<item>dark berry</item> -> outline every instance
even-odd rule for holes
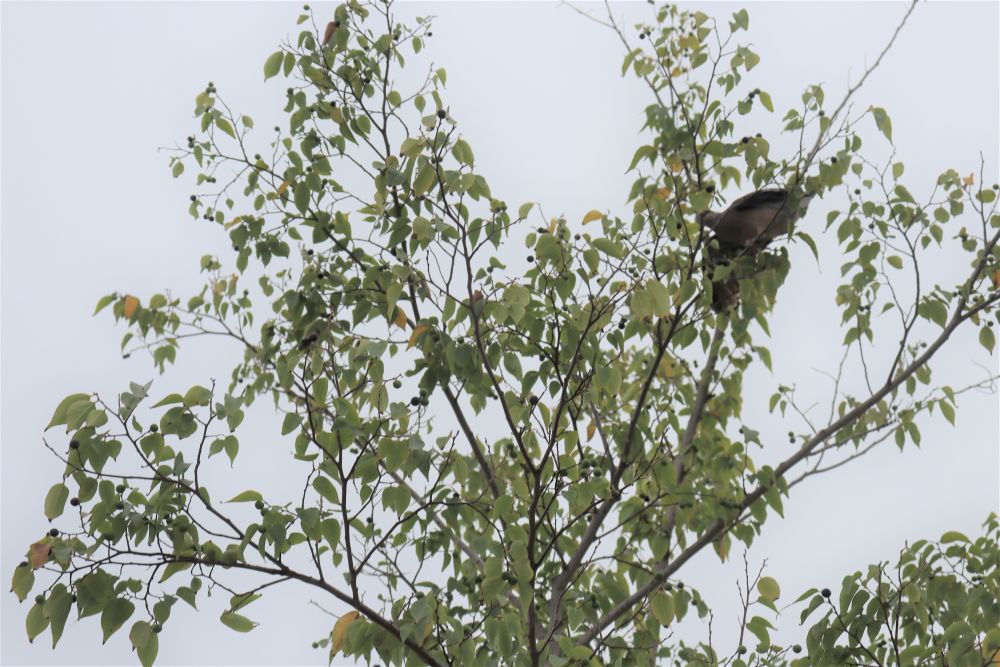
[[[152,631],[157,634],[161,632],[162,630],[162,625],[159,623],[154,623],[152,626]]]
[[[420,404],[420,398],[415,396],[410,399],[410,405],[415,407]]]
[[[75,507],[79,506],[80,502],[79,498],[75,497],[70,499],[70,505]]]
[[[446,118],[446,111],[440,108],[437,112],[437,117],[442,120]]]
[[[537,405],[539,399],[536,395],[531,395],[529,399],[529,402],[533,405]]]
[[[48,531],[48,534],[52,537],[58,537],[60,533],[58,529],[54,528],[53,528]]]
[[[70,441],[69,446],[70,449],[79,449],[80,445],[79,441],[74,439]]]
[[[823,598],[829,599],[831,595],[832,594],[830,589],[828,588],[824,588],[820,591]]]
[[[40,594],[35,597],[35,603],[40,605],[45,603],[45,596],[41,594]]]
[[[157,424],[152,424],[149,428],[150,432],[154,433],[158,432],[159,428]]]
[[[531,263],[535,260],[534,259],[533,255],[529,255],[526,257],[526,261],[530,263]]]

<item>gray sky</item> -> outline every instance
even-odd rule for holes
[[[146,357],[121,360],[117,345],[123,332],[107,316],[89,317],[99,296],[117,289],[145,296],[168,287],[183,297],[199,290],[198,258],[211,252],[228,259],[228,241],[216,228],[185,214],[192,181],[171,179],[160,146],[172,145],[194,131],[193,97],[211,79],[232,107],[255,116],[261,148],[282,114],[284,82],[261,82],[262,63],[281,38],[294,34],[300,3],[2,3],[2,312],[0,466],[2,517],[0,568],[6,581],[27,546],[48,528],[41,511],[43,495],[58,478],[61,466],[42,448],[41,432],[58,400],[71,392],[96,390],[108,396],[154,377],[154,397],[215,377],[224,380],[238,350],[200,341],[182,347],[178,365],[159,378]],[[399,14],[438,16],[426,54],[448,70],[447,102],[494,192],[509,202],[539,201],[548,215],[564,213],[571,222],[591,208],[621,211],[633,176],[623,173],[641,139],[642,109],[650,102],[642,85],[619,76],[622,48],[609,31],[554,3],[406,3]],[[949,528],[973,533],[998,502],[997,396],[970,393],[961,399],[956,428],[939,419],[923,420],[923,447],[901,453],[892,444],[851,465],[797,487],[786,504],[786,519],[772,518],[750,554],[751,566],[765,559],[789,601],[810,585],[837,587],[842,576],[878,559],[890,559],[906,540],[937,536]],[[997,180],[998,117],[997,3],[922,4],[887,59],[858,96],[857,108],[877,103],[892,114],[898,158],[907,165],[908,187],[921,199],[940,170],[977,171],[982,152],[989,182]],[[823,83],[832,101],[875,59],[905,8],[899,3],[750,3],[750,39],[763,59],[750,78],[771,93],[778,114],[753,119],[777,149],[780,117],[809,83]],[[767,415],[766,400],[778,383],[798,382],[804,393],[822,401],[830,383],[814,369],[833,370],[842,335],[831,305],[839,271],[835,238],[821,233],[826,211],[840,204],[832,200],[814,203],[806,223],[828,255],[820,267],[803,248],[794,248],[793,272],[782,290],[772,324],[774,369],[749,375],[746,408],[770,444],[762,460],[787,455],[786,421]],[[161,641],[159,664],[323,664],[326,658],[309,647],[333,622],[305,601],[320,598],[303,588],[277,589],[247,611],[262,625],[246,636],[229,631],[216,620],[225,595],[198,613],[179,603]],[[97,621],[72,622],[55,652],[41,639],[30,647],[22,630],[25,612],[3,585],[0,662],[6,665],[134,664],[124,631],[101,647]],[[222,488],[283,489],[283,473],[294,475],[286,443],[272,436],[274,420],[261,400],[241,428],[240,482],[225,478],[227,464],[212,463]],[[724,567],[709,553],[695,560],[685,574],[716,608],[716,638],[733,635],[739,558]],[[981,379],[997,365],[967,332],[943,350],[935,380],[959,386]],[[648,13],[645,2],[613,6],[628,26]],[[740,5],[701,3],[702,10],[723,20]],[[865,142],[877,158],[887,153],[871,127]],[[796,635],[797,612],[780,619],[784,637]],[[318,18],[332,14],[333,4],[313,2]],[[701,629],[686,623],[679,632],[694,637]],[[934,270],[950,276],[946,257]]]

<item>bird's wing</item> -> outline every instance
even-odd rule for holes
[[[763,207],[774,208],[779,207],[785,203],[788,196],[788,191],[781,189],[763,189],[748,194],[734,201],[728,210],[737,211],[743,211]]]

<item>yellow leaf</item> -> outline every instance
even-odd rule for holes
[[[135,297],[127,294],[124,299],[123,309],[123,313],[126,318],[131,319],[139,305],[139,300]]]
[[[590,441],[593,437],[596,431],[596,423],[592,421],[587,427],[587,440]]]
[[[397,326],[401,328],[405,328],[408,321],[407,313],[397,306],[394,322]]]
[[[558,221],[557,218],[553,218],[550,223],[548,227],[548,232],[551,233],[555,230]]]
[[[604,214],[597,210],[590,210],[584,217],[581,224],[586,224],[592,221],[596,220],[600,220]]]
[[[287,190],[289,186],[289,182],[285,179],[281,184],[277,190],[277,194],[279,197]]]
[[[766,576],[759,579],[757,586],[758,591],[762,597],[772,601],[772,602],[780,598],[780,588],[778,582],[771,577]]]
[[[1000,288],[1000,269],[997,269],[992,273],[991,278],[992,284],[995,289]]]
[[[677,77],[683,74],[684,70],[680,67],[676,67],[672,69],[671,74],[672,77]]]
[[[671,155],[667,161],[669,167],[673,173],[679,173],[683,168],[683,162],[675,155]]]
[[[730,550],[731,541],[727,534],[721,539],[713,542],[713,546],[721,561],[726,561]]]
[[[225,224],[224,227],[226,229],[230,229],[235,226],[242,222],[243,218],[242,216],[238,216]]]
[[[671,193],[671,189],[667,188],[659,188],[656,192],[656,196],[661,199],[665,200],[669,197]]]
[[[963,185],[968,186],[972,186],[974,183],[974,175],[975,174],[971,173],[970,174],[962,179]]]
[[[338,619],[331,633],[331,655],[336,655],[342,647],[346,633],[351,625],[359,616],[359,612],[355,611],[349,611]]]
[[[416,326],[410,336],[407,348],[408,349],[413,347],[418,339],[428,328],[428,326],[422,324],[417,326]]]
[[[30,546],[30,554],[29,559],[32,569],[37,569],[43,566],[48,560],[51,550],[50,544],[34,543]]]

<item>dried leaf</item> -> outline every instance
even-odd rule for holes
[[[44,565],[48,560],[51,552],[51,545],[42,543],[33,543],[30,547],[29,561],[32,569],[38,569]]]
[[[412,348],[416,343],[416,342],[421,335],[428,330],[429,326],[421,324],[414,328],[409,339],[407,349]]]
[[[132,317],[139,305],[139,301],[136,297],[129,295],[124,296],[123,312],[124,316],[129,319]]]
[[[590,441],[593,437],[596,431],[596,424],[593,420],[587,427],[587,440]]]
[[[597,210],[592,210],[585,214],[581,224],[586,224],[592,221],[599,220],[605,215]]]
[[[970,174],[962,179],[963,185],[968,186],[972,186],[974,183],[974,175],[975,174],[971,173]]]
[[[349,611],[338,619],[331,633],[331,656],[337,654],[342,647],[346,633],[351,625],[359,616],[359,612],[355,611]]]
[[[336,26],[335,22],[331,21],[326,27],[322,43],[325,47],[329,43],[333,36]]]
[[[401,308],[397,307],[394,322],[397,326],[401,328],[405,328],[408,321],[408,317],[405,311]]]
[[[656,196],[660,199],[666,200],[671,194],[671,189],[667,188],[660,188],[656,190]]]
[[[281,184],[277,190],[276,193],[279,197],[287,190],[290,184],[289,181],[285,180]]]
[[[996,289],[1000,288],[1000,269],[996,269],[991,275],[992,286]]]

